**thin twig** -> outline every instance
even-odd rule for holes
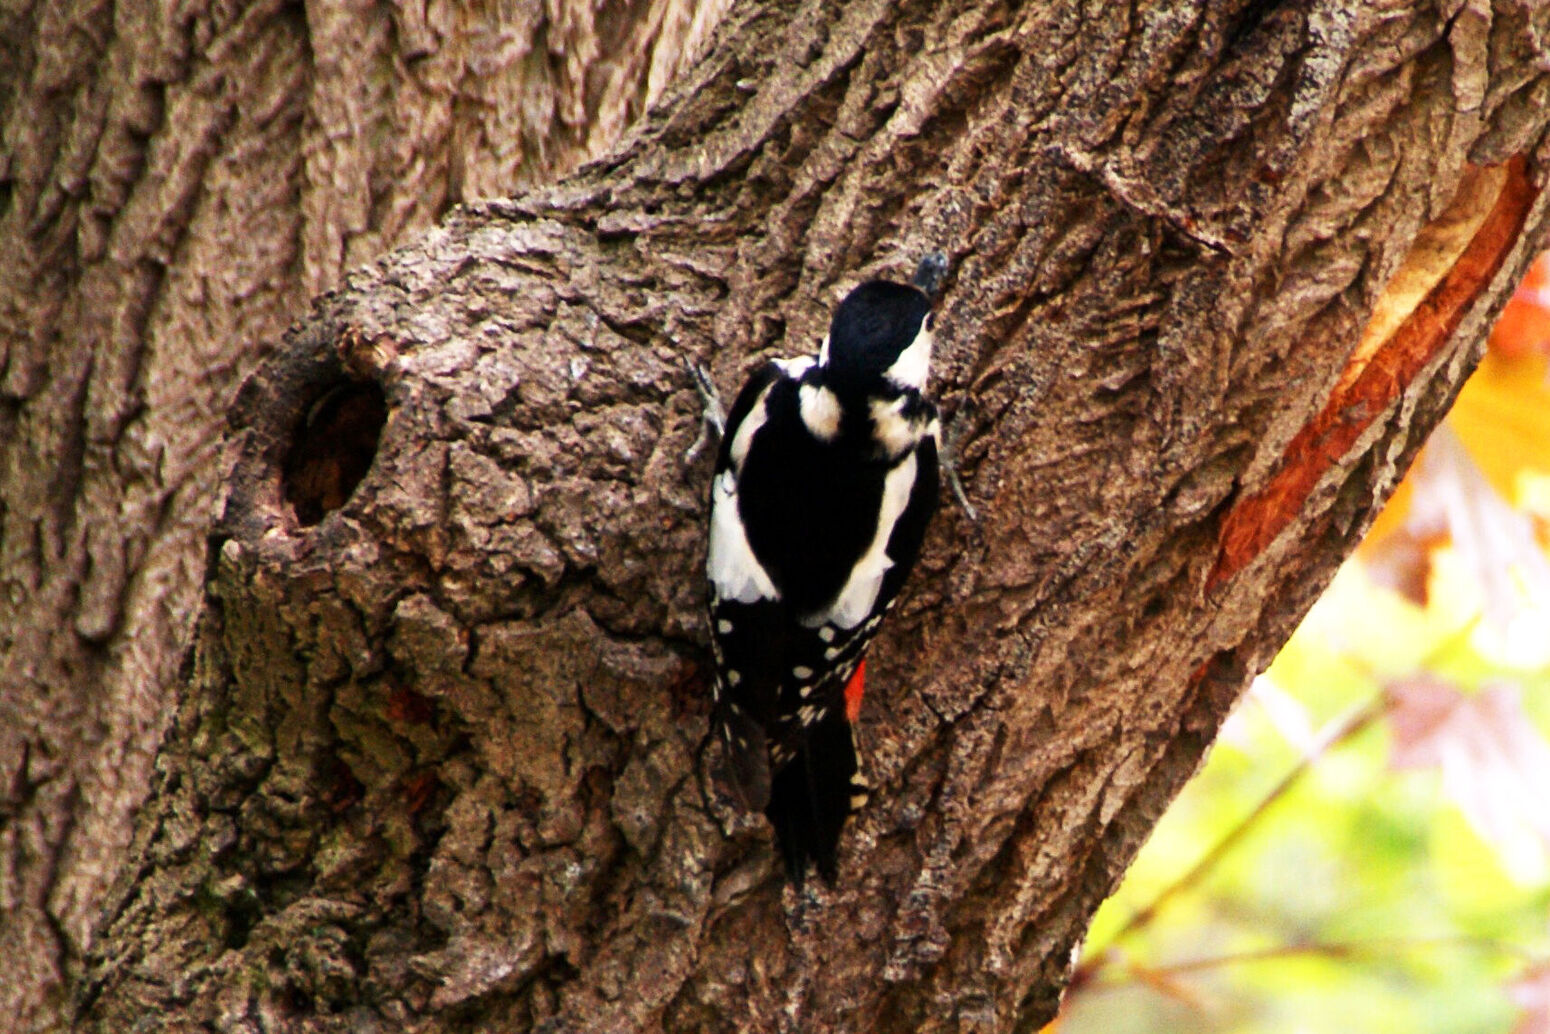
[[[1460,935],[1420,938],[1385,937],[1339,942],[1327,942],[1280,946],[1207,957],[1153,967],[1135,961],[1124,964],[1125,976],[1094,984],[1094,989],[1114,989],[1129,983],[1140,983],[1153,987],[1168,987],[1174,977],[1235,965],[1306,956],[1346,959],[1379,954],[1390,956],[1399,951],[1421,950],[1447,946],[1466,947],[1499,952],[1522,960],[1531,967],[1543,963],[1543,954],[1524,945],[1493,938]]]
[[[1375,696],[1328,724],[1307,751],[1265,798],[1192,867],[1157,894],[1149,904],[1134,913],[1098,954],[1081,962],[1072,975],[1071,986],[1077,986],[1094,981],[1097,975],[1114,956],[1116,945],[1152,922],[1168,901],[1199,883],[1222,859],[1264,816],[1327,751],[1357,734],[1390,709],[1394,700],[1386,685]],[[1449,650],[1472,633],[1480,619],[1476,618],[1434,646],[1416,666],[1416,670],[1428,670]],[[1222,963],[1259,954],[1271,957],[1278,953],[1292,954],[1310,952],[1321,945],[1270,949],[1239,957],[1223,956]],[[1357,658],[1349,659],[1367,678],[1377,681],[1380,676]],[[1211,959],[1197,963],[1184,963],[1162,970],[1168,972],[1207,967]],[[1498,943],[1469,938],[1484,944]]]
[[[1106,963],[1115,945],[1128,936],[1149,924],[1170,900],[1199,883],[1243,837],[1254,828],[1277,802],[1287,794],[1298,781],[1324,753],[1363,730],[1388,709],[1387,694],[1379,693],[1367,702],[1328,724],[1315,742],[1272,790],[1192,867],[1157,894],[1150,903],[1134,913],[1113,937],[1102,952],[1079,965],[1073,977],[1073,982],[1091,979],[1094,972]]]

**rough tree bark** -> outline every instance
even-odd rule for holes
[[[643,0],[597,10],[589,0],[554,0],[480,12],[458,3],[225,4],[0,1],[0,381],[0,913],[0,956],[13,961],[0,978],[0,1013],[32,1031],[57,1023],[65,973],[79,963],[102,894],[129,842],[131,809],[144,797],[169,695],[198,605],[221,429],[232,390],[310,297],[337,284],[340,273],[431,224],[452,202],[503,193],[569,168],[618,136],[696,46],[725,4]]]
[[[623,149],[556,188],[465,209],[323,299],[242,392],[199,634],[127,868],[114,888],[80,1000],[81,1029],[352,1030],[1033,1030],[1050,1017],[1089,917],[1204,751],[1241,688],[1270,658],[1351,546],[1477,358],[1486,324],[1543,238],[1550,15],[1527,4],[1184,3],[1146,6],[864,0],[775,4],[736,4],[711,50]],[[939,323],[941,386],[979,525],[950,510],[937,524],[908,598],[879,642],[861,735],[876,794],[847,832],[839,887],[783,888],[762,820],[733,814],[711,775],[699,575],[704,467],[680,468],[698,419],[682,358],[705,358],[729,388],[758,354],[811,349],[839,292],[866,273],[903,271],[933,245],[954,257]]]

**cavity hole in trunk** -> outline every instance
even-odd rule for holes
[[[310,407],[297,431],[283,470],[283,494],[301,526],[317,525],[327,513],[344,506],[372,465],[387,412],[384,391],[373,381],[340,381],[324,391]]]

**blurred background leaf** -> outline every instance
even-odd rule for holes
[[[1257,679],[1225,726],[1207,763],[1162,820],[1121,887],[1096,918],[1061,1015],[1051,1029],[1067,1034],[1148,1032],[1550,1034],[1550,464],[1550,260],[1540,257],[1492,332],[1486,357],[1359,549],[1266,674]]]

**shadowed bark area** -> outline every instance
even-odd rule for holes
[[[596,5],[587,0],[507,4],[344,2],[303,4],[72,0],[0,0],[0,491],[0,956],[13,961],[0,985],[0,1027],[40,1032],[57,1026],[69,972],[79,967],[94,915],[130,840],[131,811],[144,797],[182,654],[199,607],[206,535],[218,483],[219,438],[233,390],[311,296],[336,285],[340,274],[430,224],[453,203],[548,179],[615,139],[660,89],[726,5],[673,0]]]
[[[863,2],[734,7],[714,46],[625,149],[551,189],[467,208],[324,298],[242,391],[199,634],[128,867],[114,890],[81,999],[81,1029],[116,1032],[151,1011],[177,1030],[1035,1030],[1050,1017],[1088,920],[1209,743],[1243,685],[1264,666],[1341,561],[1472,367],[1489,320],[1543,239],[1550,15],[1504,0],[1493,7],[1206,3],[1153,7]],[[683,469],[699,414],[682,359],[706,360],[726,390],[762,355],[813,350],[835,299],[864,275],[906,273],[933,246],[953,257],[938,321],[940,392],[979,524],[944,510],[905,599],[875,646],[860,739],[875,793],[846,834],[839,887],[783,888],[763,818],[735,815],[712,777],[700,570],[706,457]],[[364,396],[379,387],[386,412],[365,477],[351,485],[370,419],[328,447],[341,396]],[[1429,285],[1366,342],[1362,329],[1400,269]]]

